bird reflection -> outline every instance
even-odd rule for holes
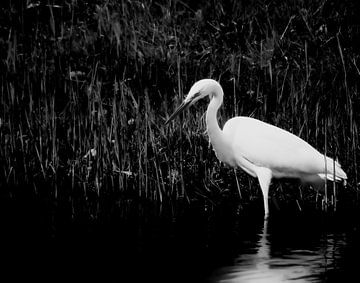
[[[216,273],[218,274],[213,282],[291,282],[313,282],[319,281],[323,274],[334,266],[333,262],[336,256],[337,245],[342,244],[334,240],[333,235],[327,235],[324,241],[319,240],[318,244],[314,246],[308,246],[308,249],[302,249],[286,247],[286,243],[276,243],[281,246],[280,250],[273,250],[280,247],[273,248],[271,244],[271,232],[269,235],[269,220],[265,219],[254,249],[242,253],[236,258],[233,266],[224,267]]]

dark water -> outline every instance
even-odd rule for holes
[[[341,280],[350,281],[360,268],[359,252],[360,248],[359,216],[351,212],[324,215],[320,213],[289,213],[282,211],[273,214],[267,222],[263,221],[261,214],[252,212],[239,212],[236,207],[228,205],[153,205],[129,201],[101,201],[85,205],[77,205],[70,201],[61,201],[55,202],[42,199],[1,200],[1,251],[0,278],[1,282],[11,282],[35,280],[43,282],[234,282],[337,282]]]
[[[338,267],[343,255],[342,253],[346,247],[346,235],[340,232],[336,233],[324,231],[321,233],[307,234],[314,232],[313,228],[305,232],[298,230],[299,226],[290,233],[287,229],[287,222],[280,231],[269,231],[269,223],[265,220],[262,232],[258,233],[259,240],[250,243],[244,248],[239,250],[239,254],[234,259],[232,264],[217,269],[213,274],[211,281],[214,282],[310,282],[335,281],[344,270],[346,266]],[[301,226],[301,229],[308,229],[311,227]],[[330,274],[333,272],[338,272],[338,274]]]

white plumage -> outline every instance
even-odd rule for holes
[[[222,130],[220,129],[217,119],[217,112],[223,101],[223,91],[219,83],[211,79],[204,79],[197,82],[193,85],[184,101],[174,113],[169,118],[166,122],[167,124],[186,108],[202,98],[209,96],[210,100],[206,114],[207,132],[217,157],[221,161],[233,167],[239,167],[252,176],[258,178],[262,191],[264,199],[264,211],[265,217],[269,214],[268,203],[268,196],[269,186],[272,178],[298,178],[305,182],[314,182],[325,179],[338,181],[347,179],[346,173],[341,168],[339,163],[328,157],[326,157],[302,139],[289,132],[269,124],[253,118],[240,116],[232,118],[226,122]]]

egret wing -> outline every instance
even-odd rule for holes
[[[246,159],[253,164],[261,167],[265,167],[271,169],[275,175],[294,177],[303,174],[315,174],[324,172],[324,156],[306,142],[298,137],[286,131],[274,126],[252,118],[246,117],[237,117],[228,121],[225,125],[223,130],[227,139],[231,141],[234,154]]]

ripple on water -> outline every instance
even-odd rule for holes
[[[343,239],[343,234],[324,233],[320,234],[314,233],[314,237],[295,237],[296,244],[289,242],[284,242],[279,244],[279,239],[276,239],[276,235],[269,236],[268,229],[268,225],[265,221],[263,230],[253,239],[258,239],[255,248],[245,248],[239,252],[238,256],[234,260],[233,265],[221,267],[212,274],[211,282],[221,282],[225,283],[238,282],[243,282],[247,283],[252,282],[265,282],[269,283],[274,282],[322,282],[326,272],[328,272],[336,268],[336,260],[341,257],[341,250],[346,244]]]

